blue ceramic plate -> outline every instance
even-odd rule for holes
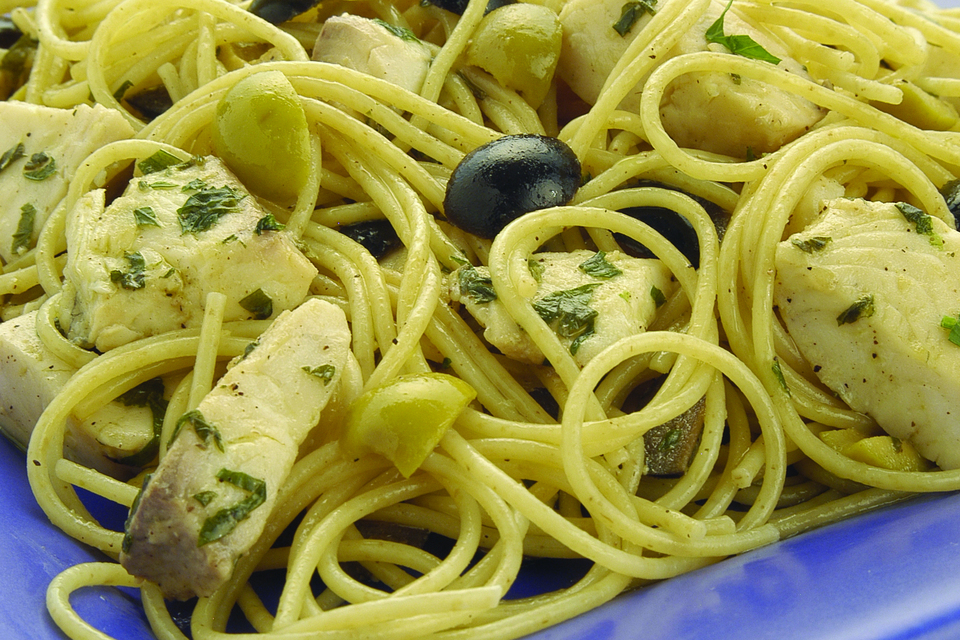
[[[531,637],[537,640],[656,640],[760,638],[819,640],[890,640],[960,638],[960,493],[924,497],[823,528],[623,596],[602,607]],[[5,480],[0,496],[0,636],[6,640],[62,640],[63,636],[48,617],[44,601],[47,584],[61,570],[76,563],[101,560],[101,556],[54,529],[32,498],[24,473],[25,455],[0,437],[0,476]],[[98,588],[83,590],[74,596],[75,607],[93,624],[112,636],[126,640],[152,640],[135,591]],[[563,586],[564,578],[580,570],[574,565],[569,572],[553,563],[527,571],[517,589],[529,591]]]

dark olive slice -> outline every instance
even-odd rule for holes
[[[12,20],[7,16],[0,16],[0,48],[5,49],[11,48],[23,34],[16,26]]]
[[[678,213],[665,207],[630,207],[620,211],[648,225],[661,234],[679,250],[687,258],[694,268],[699,268],[700,254],[698,236],[692,224],[684,217]],[[653,258],[658,257],[644,245],[627,236],[620,234],[614,234],[617,240],[628,254],[640,258]]]
[[[338,230],[366,248],[375,258],[379,259],[400,246],[401,242],[395,230],[388,220],[381,219],[354,223],[340,226]]]
[[[429,3],[458,15],[462,15],[466,10],[469,0],[428,0]],[[489,0],[485,11],[485,15],[496,9],[509,4],[514,4],[517,0]]]
[[[297,16],[320,4],[320,0],[253,0],[249,8],[250,12],[267,21],[273,24],[280,24]]]
[[[571,149],[559,139],[531,134],[505,136],[478,148],[466,155],[454,171],[447,185],[444,203],[445,215],[450,222],[461,229],[480,237],[492,239],[511,221],[526,213],[548,207],[564,205],[572,199],[581,182],[581,170],[579,161]]]
[[[949,209],[954,217],[954,226],[960,231],[960,179],[949,181],[941,187],[940,192],[943,196]]]

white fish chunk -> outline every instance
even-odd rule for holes
[[[173,167],[132,180],[124,195],[105,207],[105,193],[98,189],[83,196],[68,217],[66,230],[68,253],[59,320],[68,337],[80,345],[106,351],[137,339],[184,327],[200,326],[206,294],[215,290],[227,296],[224,320],[266,318],[302,303],[317,272],[286,232],[262,230],[267,213],[214,156],[185,168]]]
[[[37,311],[0,323],[0,429],[22,447],[27,447],[32,432],[43,411],[63,388],[76,369],[47,348],[36,334]],[[154,434],[153,412],[147,406],[129,406],[114,400],[83,419],[70,415],[67,420],[64,448],[66,458],[115,477],[130,477],[136,472],[134,468],[117,462],[139,452],[150,443]]]
[[[384,25],[370,19],[348,14],[331,17],[326,21],[316,41],[312,54],[312,60],[341,65],[390,82],[414,93],[419,93],[432,61],[432,55],[424,45],[415,39],[405,39],[387,29]]]
[[[682,147],[695,148],[740,158],[774,151],[811,128],[825,115],[824,111],[807,100],[759,81],[718,72],[700,72],[683,75],[667,88],[661,106],[661,117],[665,130]],[[577,95],[590,104],[595,103],[608,76],[631,43],[653,17],[646,12],[642,15],[624,37],[612,27],[619,21],[624,5],[622,0],[572,0],[564,4],[560,17],[564,35],[557,73]],[[785,47],[770,35],[757,29],[742,18],[733,6],[724,17],[724,34],[750,36],[770,53],[781,59],[780,66],[791,72],[809,78],[802,65],[788,55]],[[700,20],[657,64],[683,54],[710,50],[705,33],[720,16],[727,4],[726,0],[714,0]],[[620,109],[633,112],[639,111],[642,81],[619,104]],[[669,2],[680,2],[684,0],[662,0],[656,5],[659,10]]]
[[[351,337],[344,313],[332,303],[311,299],[292,311],[281,313],[248,355],[234,364],[193,412],[181,419],[182,426],[143,492],[129,522],[121,562],[130,573],[156,582],[167,597],[182,599],[210,594],[231,575],[235,563],[260,536],[275,499],[297,456],[300,444],[320,419],[321,412],[337,388],[348,358]]]
[[[939,220],[927,216],[931,234],[918,233],[918,225],[901,214],[902,205],[843,199],[827,202],[820,221],[778,245],[776,256],[777,279],[774,299],[790,334],[822,382],[855,410],[871,416],[889,435],[912,442],[921,454],[946,469],[960,468],[960,346],[950,342],[948,331],[941,327],[942,318],[960,315],[960,234]],[[907,213],[925,215],[907,207]]]
[[[10,152],[11,161],[0,170],[0,193],[4,194],[0,207],[0,258],[7,262],[34,246],[39,232],[47,218],[66,194],[68,187],[78,168],[90,153],[111,142],[134,137],[135,132],[130,124],[117,112],[98,105],[93,106],[81,105],[73,109],[60,109],[14,101],[0,102],[0,156]],[[15,152],[22,145],[20,153]]]
[[[538,288],[531,302],[550,316],[547,308],[561,308],[560,315],[547,321],[557,327],[561,342],[569,349],[578,363],[583,365],[605,348],[625,337],[645,331],[656,314],[657,302],[652,292],[654,288],[667,297],[678,288],[670,272],[659,260],[634,258],[619,252],[603,253],[581,250],[567,253],[546,252],[534,254],[535,269],[539,272]],[[538,365],[544,363],[544,355],[527,333],[522,330],[499,299],[483,294],[483,279],[490,280],[487,267],[464,266],[456,270],[448,279],[451,299],[464,304],[468,312],[484,327],[484,337],[505,355],[516,360]],[[591,269],[580,267],[591,260],[606,263],[621,273],[605,277],[590,274]],[[562,329],[562,324],[585,322],[581,331],[576,327]],[[477,289],[477,278],[482,289]]]

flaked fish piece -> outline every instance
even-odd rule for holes
[[[777,246],[775,302],[790,334],[820,380],[853,409],[871,416],[889,435],[911,442],[921,454],[945,469],[960,468],[960,345],[951,342],[951,332],[943,327],[944,319],[960,317],[960,232],[908,204],[839,199],[826,202],[820,221]]]
[[[167,597],[179,599],[209,595],[231,576],[235,563],[257,540],[276,501],[277,492],[292,468],[301,443],[318,423],[322,410],[335,392],[349,357],[350,334],[344,313],[332,304],[312,298],[296,309],[281,314],[246,356],[234,364],[196,408],[180,419],[178,430],[159,466],[145,486],[129,520],[120,562],[130,573],[156,582]]]

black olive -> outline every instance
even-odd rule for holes
[[[390,222],[384,219],[365,221],[340,226],[338,230],[366,248],[375,258],[379,259],[400,246],[401,242]]]
[[[940,192],[943,196],[949,209],[954,217],[954,227],[960,230],[960,180],[953,180],[948,182],[941,187]]]
[[[690,222],[678,213],[666,208],[650,206],[651,207],[630,207],[620,211],[651,226],[681,251],[695,268],[699,268],[700,255],[699,250],[699,240],[695,230]],[[691,194],[686,194],[698,202],[707,212],[714,223],[718,236],[722,240],[730,215],[713,202]],[[620,234],[613,234],[627,254],[641,258],[657,258],[647,247],[627,236]],[[638,186],[651,186],[668,189],[676,189],[672,186],[657,182],[645,180],[638,182]]]
[[[524,134],[505,136],[479,147],[466,155],[454,171],[447,185],[444,203],[445,215],[452,224],[477,236],[491,239],[511,221],[528,212],[569,203],[581,184],[581,170],[579,161],[571,149],[559,139],[538,135]]]
[[[248,10],[255,15],[275,25],[285,22],[299,15],[320,4],[321,0],[253,0]]]
[[[465,11],[469,0],[427,0],[428,3],[461,16]],[[485,15],[496,9],[516,2],[516,0],[489,0],[485,11]]]
[[[150,88],[145,89],[133,95],[124,98],[129,105],[138,111],[145,120],[150,121],[163,114],[173,105],[173,101],[165,86],[161,84]]]
[[[0,16],[0,48],[5,49],[11,48],[16,41],[23,35],[10,18],[6,16]]]

